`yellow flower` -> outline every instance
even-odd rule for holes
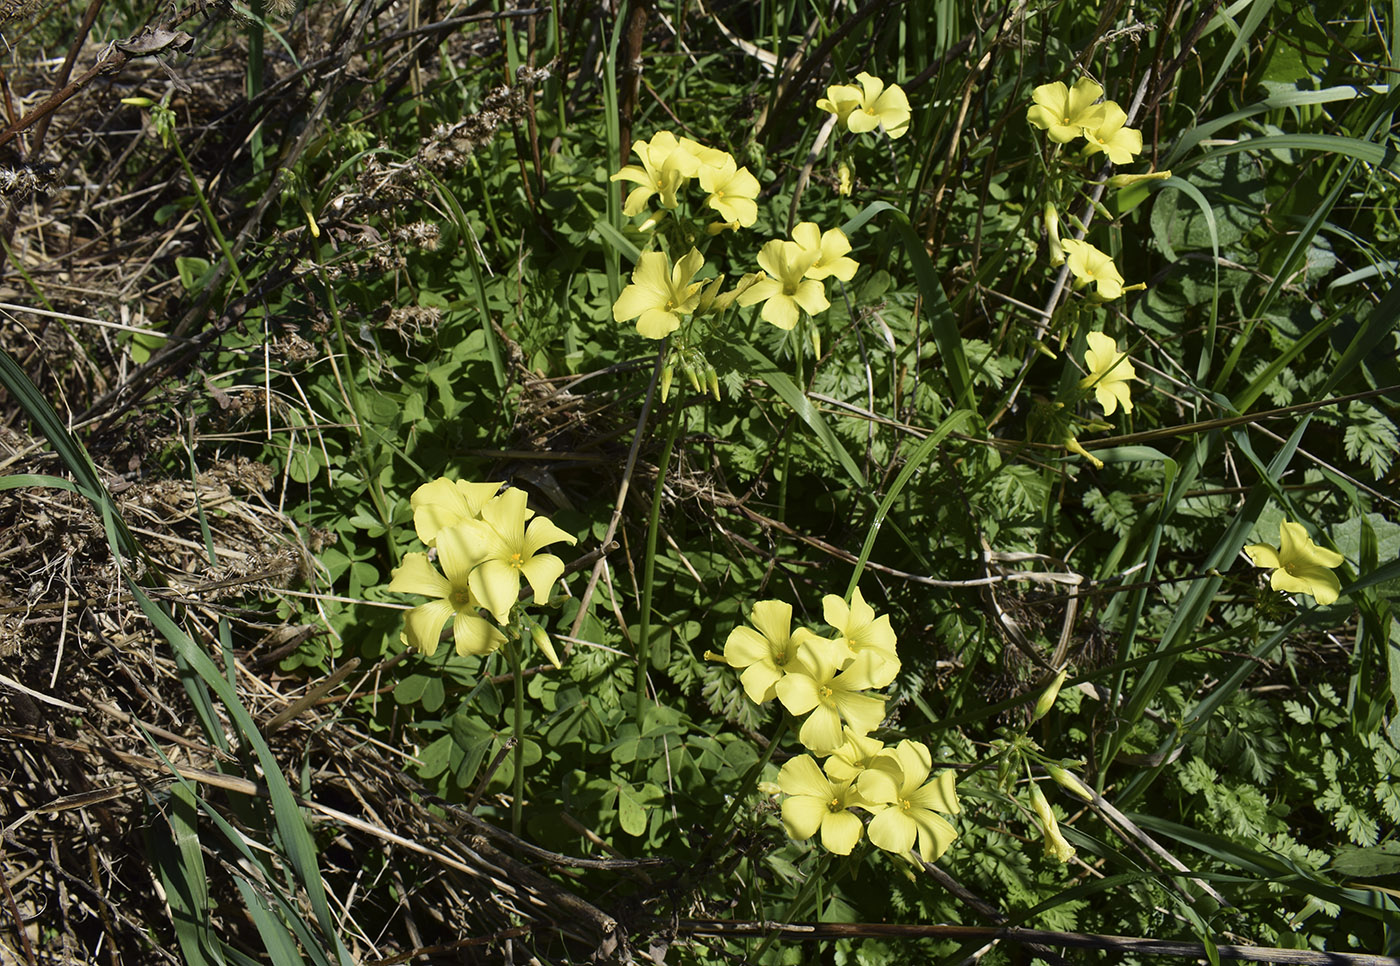
[[[415,528],[420,540],[428,546],[434,546],[437,535],[442,530],[479,517],[481,507],[494,496],[503,484],[498,482],[477,483],[439,478],[417,488],[411,496]]]
[[[1105,416],[1112,415],[1120,404],[1126,414],[1133,410],[1128,383],[1136,376],[1134,368],[1123,353],[1118,352],[1116,340],[1100,332],[1091,332],[1086,336],[1089,346],[1085,355],[1085,365],[1090,373],[1079,382],[1082,389],[1093,385],[1098,402],[1104,409]]]
[[[662,339],[679,327],[682,315],[692,314],[698,304],[703,283],[690,281],[704,264],[704,257],[694,247],[672,268],[668,256],[660,252],[643,253],[632,276],[632,282],[621,293],[613,308],[614,320],[621,322],[636,318],[638,332],[646,338]]]
[[[453,532],[463,534],[480,562],[470,571],[469,586],[473,594],[501,625],[507,623],[510,611],[518,599],[522,577],[529,583],[537,605],[547,602],[552,584],[563,574],[564,563],[558,556],[538,552],[545,546],[562,541],[574,544],[576,539],[542,516],[534,518],[526,505],[527,495],[523,490],[511,488],[481,507],[481,520],[467,522]]]
[[[881,126],[893,140],[907,133],[910,121],[910,105],[904,91],[897,85],[886,86],[882,80],[866,72],[860,72],[856,78],[860,85],[834,85],[828,88],[828,97],[818,101],[817,107],[837,115],[839,122],[853,133],[870,132]]]
[[[937,813],[958,814],[961,810],[956,795],[954,773],[948,769],[929,780],[932,762],[928,748],[921,742],[904,740],[894,749],[886,749],[877,761],[860,773],[858,784],[859,793],[877,813],[871,821],[868,831],[871,842],[882,849],[904,857],[917,842],[919,852],[924,861],[930,862],[942,855],[957,836],[957,830]]]
[[[785,708],[794,715],[808,715],[799,732],[799,739],[810,750],[819,755],[828,755],[843,744],[843,722],[849,722],[851,732],[864,735],[875,729],[884,717],[884,699],[863,692],[874,687],[870,672],[876,656],[868,652],[859,655],[851,662],[844,644],[811,635],[798,645],[794,659],[786,668],[787,672],[775,685],[776,694]]]
[[[1045,850],[1047,855],[1052,855],[1062,863],[1066,863],[1076,854],[1074,848],[1070,845],[1061,832],[1056,818],[1050,805],[1036,783],[1032,781],[1029,786],[1032,805],[1041,824],[1045,838]]]
[[[828,775],[835,780],[849,780],[856,779],[862,771],[869,767],[886,746],[877,739],[858,734],[847,726],[844,732],[846,740],[841,746],[834,750],[826,761],[824,767]]]
[[[1338,599],[1341,584],[1332,569],[1345,562],[1340,554],[1314,544],[1301,524],[1285,520],[1280,525],[1280,548],[1265,544],[1248,545],[1244,549],[1254,566],[1272,568],[1271,585],[1274,590],[1312,595],[1320,605],[1330,605]]]
[[[1134,156],[1142,152],[1143,144],[1141,132],[1124,126],[1128,117],[1119,105],[1111,100],[1103,104],[1105,110],[1104,117],[1097,126],[1086,128],[1084,133],[1088,143],[1088,155],[1103,151],[1107,153],[1110,161],[1116,165],[1131,163]]]
[[[394,571],[388,589],[394,592],[418,594],[435,599],[408,611],[401,641],[429,658],[435,653],[444,623],[452,618],[456,652],[463,656],[470,654],[482,655],[494,651],[506,638],[477,612],[480,605],[470,586],[470,576],[482,559],[460,526],[441,530],[437,535],[438,558],[447,576],[440,574],[422,553],[409,553]]]
[[[676,193],[688,178],[694,176],[699,165],[695,154],[684,148],[671,132],[661,131],[655,134],[649,142],[639,140],[633,143],[632,149],[642,161],[642,166],[626,165],[609,180],[634,182],[639,186],[630,192],[624,204],[624,214],[630,216],[640,213],[653,195],[660,194],[662,207],[674,209],[677,205]]]
[[[882,688],[892,682],[900,669],[900,662],[896,652],[897,639],[887,615],[876,617],[873,609],[864,600],[858,587],[849,606],[840,596],[828,595],[823,598],[824,620],[839,632],[838,641],[846,646],[853,656],[868,652],[874,656],[871,675],[874,688]]]
[[[698,164],[700,170],[706,167],[716,168],[722,166],[726,159],[732,163],[734,159],[727,152],[706,146],[688,137],[683,137],[678,140],[679,149],[694,158]],[[693,176],[698,172],[692,171],[688,176]]]
[[[827,88],[827,97],[817,100],[817,108],[836,115],[838,123],[842,126],[846,126],[850,114],[861,106],[862,91],[860,87],[853,85],[832,85]]]
[[[851,250],[850,242],[840,229],[832,229],[822,232],[814,222],[802,222],[793,229],[792,238],[804,255],[815,254],[815,259],[805,272],[805,278],[821,280],[833,276],[842,281],[850,281],[858,268],[858,263],[845,255]]]
[[[763,703],[776,697],[775,686],[783,677],[796,654],[799,644],[813,636],[806,628],[791,629],[792,606],[776,599],[756,603],[748,618],[753,627],[741,626],[730,632],[725,644],[723,658],[731,667],[744,669],[739,679],[748,695],[755,703]]]
[[[860,838],[863,826],[860,818],[849,810],[851,806],[864,804],[848,779],[834,781],[824,774],[811,756],[803,754],[786,762],[780,771],[777,784],[787,796],[782,803],[782,816],[788,834],[795,840],[806,839],[820,831],[823,845],[828,851],[848,856]]]
[[[1083,134],[1086,128],[1097,129],[1104,119],[1105,105],[1095,103],[1103,94],[1103,88],[1088,78],[1080,77],[1071,90],[1061,81],[1035,87],[1033,94],[1034,105],[1028,109],[1027,119],[1031,124],[1046,131],[1050,139],[1059,143],[1066,143]]]
[[[751,226],[757,219],[756,199],[760,190],[759,181],[745,168],[737,168],[733,157],[721,151],[722,157],[718,164],[701,166],[698,176],[701,187],[709,194],[705,203],[716,211],[728,222],[743,227]]]
[[[763,302],[761,318],[783,329],[791,330],[800,318],[799,308],[813,315],[830,308],[822,282],[804,277],[818,257],[818,252],[806,251],[792,241],[773,240],[765,244],[758,257],[759,266],[774,277],[763,276],[738,296],[739,305],[746,306]]]
[[[1061,244],[1071,272],[1082,286],[1091,282],[1095,283],[1098,296],[1105,300],[1117,299],[1123,292],[1124,280],[1110,256],[1089,243],[1081,240],[1065,239]]]

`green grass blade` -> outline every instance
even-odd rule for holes
[[[891,507],[908,482],[948,435],[962,428],[973,419],[973,414],[965,410],[955,410],[938,425],[908,456],[903,467],[882,499],[868,528],[866,536],[844,595],[849,599],[857,586],[863,569],[873,548],[877,536]]]
[[[173,620],[160,606],[153,601],[133,582],[128,579],[128,588],[149,620],[224,704],[240,735],[251,747],[263,771],[271,800],[273,816],[281,841],[294,870],[305,889],[323,935],[334,946],[342,966],[350,966],[352,960],[348,951],[339,938],[338,929],[327,899],[317,864],[316,850],[300,808],[275,758],[250,715],[232,687],[209,657]]]
[[[840,441],[827,424],[820,411],[808,399],[805,394],[787,375],[757,349],[745,342],[735,345],[736,352],[750,362],[752,374],[766,383],[797,415],[841,466],[858,490],[864,490],[866,481],[863,473]]]
[[[977,412],[971,375],[960,331],[936,270],[925,250],[923,241],[915,230],[906,214],[888,203],[876,201],[870,204],[841,227],[848,236],[876,215],[887,215],[898,233],[915,278],[943,365],[955,404],[959,408]]]

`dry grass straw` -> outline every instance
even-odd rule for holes
[[[249,123],[273,133],[305,121],[280,147],[280,164],[293,164],[346,79],[373,65],[390,77],[447,36],[447,46],[496,45],[493,29],[425,31],[383,16],[368,41],[369,4],[355,4],[341,17],[319,4],[296,26],[309,48],[300,71],[279,62],[255,103],[242,97],[244,57],[237,43],[216,44],[191,61],[172,51],[127,61],[109,83],[80,85],[50,116],[45,135],[11,140],[33,155],[15,168],[40,187],[39,173],[60,188],[4,194],[5,271],[0,282],[0,340],[88,449],[122,516],[162,570],[154,596],[230,678],[310,816],[338,932],[357,962],[405,962],[414,947],[452,953],[460,961],[493,961],[522,937],[613,953],[621,941],[614,919],[506,852],[546,866],[591,865],[537,851],[443,803],[434,804],[404,773],[411,756],[353,725],[342,709],[388,690],[393,659],[368,668],[334,660],[330,680],[278,673],[278,661],[326,629],[276,620],[279,595],[328,592],[314,557],[327,536],[298,526],[287,512],[284,481],[263,465],[229,455],[228,444],[264,434],[292,408],[312,412],[304,392],[276,397],[257,366],[221,389],[199,369],[203,351],[246,320],[264,294],[302,271],[298,233],[268,239],[264,215],[280,195],[277,181],[250,202],[227,189]],[[122,570],[142,580],[142,566],[114,560],[101,516],[79,495],[35,484],[0,493],[0,884],[0,961],[11,963],[181,962],[151,844],[169,831],[176,784],[184,780],[256,850],[269,850],[267,830],[244,823],[267,793],[255,770],[212,743],[189,708],[188,681],[125,587]],[[252,241],[282,255],[246,297],[215,305],[219,272],[200,294],[181,290],[170,259],[211,249],[193,205],[167,222],[154,216],[192,191],[178,164],[132,164],[150,145],[142,111],[117,104],[123,96],[162,97],[171,88],[183,145],[237,258]],[[101,59],[105,45],[55,20],[56,7],[34,24],[10,23],[10,123],[49,101],[54,65],[24,58],[39,35],[74,44],[78,72]],[[199,830],[217,937],[251,954],[263,947],[234,884],[251,874],[202,819]],[[0,474],[62,475],[64,469],[14,401],[0,394]],[[323,327],[269,326],[269,350],[288,370],[323,363],[331,352]],[[168,338],[145,363],[134,363],[126,342],[131,332],[155,331]],[[390,267],[395,246],[428,243],[414,232],[378,243]],[[0,20],[15,20],[33,4],[0,4]],[[196,419],[195,397],[215,400],[213,418]],[[220,622],[234,628],[235,648],[220,646]],[[493,125],[519,112],[509,94]],[[183,463],[195,471],[173,479],[163,467]],[[600,862],[614,878],[633,864]],[[219,707],[225,735],[237,731]]]

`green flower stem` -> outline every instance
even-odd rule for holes
[[[739,808],[755,788],[764,769],[788,731],[792,720],[790,715],[785,714],[779,726],[761,755],[744,776],[728,808],[716,826],[713,833],[694,866],[701,867],[714,848],[722,841],[724,831],[728,828]]]
[[[209,206],[203,190],[177,137],[171,136],[168,140],[169,145],[173,148],[186,175],[190,182],[196,200],[210,233],[215,239],[223,256],[228,263],[241,291],[246,295],[249,291],[249,287],[238,267],[233,251],[218,225],[217,221]]]
[[[659,463],[650,512],[643,572],[642,604],[637,644],[638,661],[635,680],[636,702],[636,720],[640,729],[646,704],[646,669],[649,663],[651,613],[655,580],[655,566],[659,527],[660,510],[670,458],[682,425],[683,407],[677,405],[672,409],[671,418]]]
[[[355,433],[357,455],[370,497],[387,535],[393,533],[392,513],[380,479],[381,466],[372,460],[363,426],[374,422],[366,418],[366,410],[351,367],[351,344],[346,333],[334,289],[322,272],[320,276],[326,297],[326,301],[345,360],[346,373],[342,383],[355,420],[353,428]],[[401,561],[401,554],[397,543],[390,539],[388,543],[395,565]]]
[[[777,500],[777,520],[786,521],[786,512],[788,491],[790,476],[792,437],[791,432],[785,432],[782,440],[781,475]],[[794,384],[800,392],[805,392],[803,366],[803,341],[798,332],[806,328],[802,323],[809,320],[805,312],[800,314],[799,323],[787,334],[792,347],[794,363]]]
[[[508,637],[505,646],[507,659],[512,671],[514,696],[513,715],[513,733],[515,741],[512,786],[511,821],[512,835],[520,835],[523,796],[524,760],[524,678],[521,652],[514,640]]]
[[[808,875],[801,889],[795,897],[782,918],[778,921],[784,923],[793,922],[806,906],[812,894],[819,886],[827,883],[827,876],[832,859],[832,853],[823,852],[814,871]],[[756,951],[749,959],[754,962],[759,962],[769,947],[779,936],[779,932],[775,930],[766,936]]]

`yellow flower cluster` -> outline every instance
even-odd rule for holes
[[[859,264],[845,255],[851,250],[850,242],[839,228],[822,232],[814,222],[802,222],[793,229],[792,240],[770,240],[762,247],[757,260],[762,271],[738,298],[739,304],[746,306],[762,302],[761,318],[784,330],[791,330],[797,323],[802,309],[813,315],[829,308],[823,280],[830,277],[850,282]]]
[[[831,276],[847,282],[853,278],[859,264],[845,255],[852,248],[848,239],[838,228],[822,232],[814,222],[804,222],[794,228],[791,241],[773,240],[766,243],[757,258],[761,271],[743,276],[734,289],[721,293],[724,276],[694,282],[695,275],[705,266],[704,256],[695,247],[674,264],[663,251],[642,254],[630,280],[613,306],[614,321],[623,322],[635,319],[638,332],[649,339],[662,339],[680,327],[683,317],[725,312],[735,301],[744,306],[764,302],[761,318],[785,330],[795,327],[802,309],[813,315],[829,308],[823,280]]]
[[[835,114],[839,123],[853,133],[867,133],[882,127],[889,138],[898,139],[908,132],[911,114],[909,102],[905,93],[897,84],[886,86],[881,79],[865,72],[857,74],[858,85],[834,85],[827,88],[827,97],[817,101],[817,108]]]
[[[1088,78],[1079,78],[1071,89],[1061,81],[1035,87],[1032,97],[1034,104],[1028,109],[1027,118],[1032,125],[1046,131],[1050,140],[1060,143],[1068,143],[1082,136],[1087,142],[1087,154],[1105,152],[1113,164],[1128,164],[1143,148],[1142,132],[1126,126],[1127,113],[1113,100],[1099,101],[1104,92],[1102,87]]]
[[[778,786],[787,796],[781,809],[790,836],[804,840],[820,832],[824,848],[840,854],[850,854],[866,826],[852,808],[870,813],[869,838],[879,848],[905,856],[917,842],[920,855],[928,862],[942,854],[958,833],[938,812],[955,815],[960,811],[951,770],[930,778],[932,760],[924,744],[907,740],[892,748],[868,736],[884,718],[884,699],[865,692],[891,684],[900,669],[896,638],[887,615],[878,617],[857,589],[849,604],[834,594],[823,598],[823,617],[834,633],[823,636],[805,627],[792,628],[792,605],[776,600],[757,602],[750,616],[751,625],[733,629],[726,642],[722,660],[741,671],[740,681],[749,697],[759,704],[777,698],[791,715],[804,716],[798,739],[811,752],[787,761],[779,773]],[[828,759],[820,767],[813,755]]]
[[[392,575],[389,591],[429,596],[430,601],[409,610],[401,640],[405,645],[429,657],[435,654],[444,624],[451,619],[456,651],[461,656],[490,654],[506,640],[500,630],[480,614],[484,609],[498,625],[507,625],[519,595],[522,576],[533,590],[536,604],[547,602],[552,584],[563,574],[564,564],[557,556],[539,551],[556,542],[576,543],[575,538],[528,508],[525,491],[513,488],[502,489],[499,482],[476,483],[439,478],[418,488],[411,497],[416,532],[422,543],[435,550],[441,573],[424,553],[408,553]],[[545,637],[541,648],[557,667],[558,659]],[[544,635],[533,634],[537,644]]]
[[[674,209],[679,205],[678,192],[690,179],[697,179],[707,195],[705,204],[716,211],[724,220],[711,227],[717,230],[751,226],[757,219],[756,199],[760,189],[759,181],[744,167],[738,167],[734,158],[726,152],[705,146],[687,137],[678,138],[670,131],[659,131],[648,141],[636,140],[631,148],[642,164],[625,166],[609,180],[629,182],[637,185],[627,196],[623,210],[625,215],[632,216],[644,211],[653,196],[658,196],[663,208]]]
[[[932,861],[942,855],[957,836],[955,827],[938,813],[959,814],[961,810],[956,794],[954,773],[946,769],[931,777],[932,759],[926,744],[908,739],[891,748],[874,738],[857,736],[848,730],[848,739],[820,767],[812,756],[804,754],[787,761],[779,772],[778,786],[786,795],[781,807],[784,824],[792,839],[807,839],[820,832],[823,847],[842,856],[850,853],[865,830],[875,847],[905,857],[916,845],[923,861]],[[872,816],[867,830],[854,809],[861,809]]]
[[[756,257],[760,271],[744,275],[733,290],[722,293],[723,277],[696,280],[707,264],[703,253],[693,245],[675,261],[665,250],[642,253],[627,285],[612,306],[615,322],[635,321],[639,334],[660,341],[679,329],[687,317],[724,313],[737,301],[742,307],[762,303],[761,318],[787,331],[798,325],[804,311],[813,316],[830,307],[823,280],[830,277],[850,282],[859,265],[847,256],[852,244],[840,229],[821,230],[814,222],[803,222],[794,228],[790,240],[769,240]],[[622,208],[627,216],[640,215],[656,197],[663,211],[679,207],[681,188],[694,178],[707,193],[705,204],[725,219],[706,226],[708,235],[755,224],[760,183],[729,154],[667,131],[658,131],[647,141],[637,140],[631,148],[641,163],[626,165],[609,180],[635,183]],[[886,87],[876,78],[861,73],[861,87],[832,86],[821,105],[837,114],[854,131],[870,131],[881,125],[893,138],[908,130],[908,100],[897,86]],[[675,233],[686,244],[699,233],[679,228]],[[655,227],[661,219],[654,215],[642,227]]]

